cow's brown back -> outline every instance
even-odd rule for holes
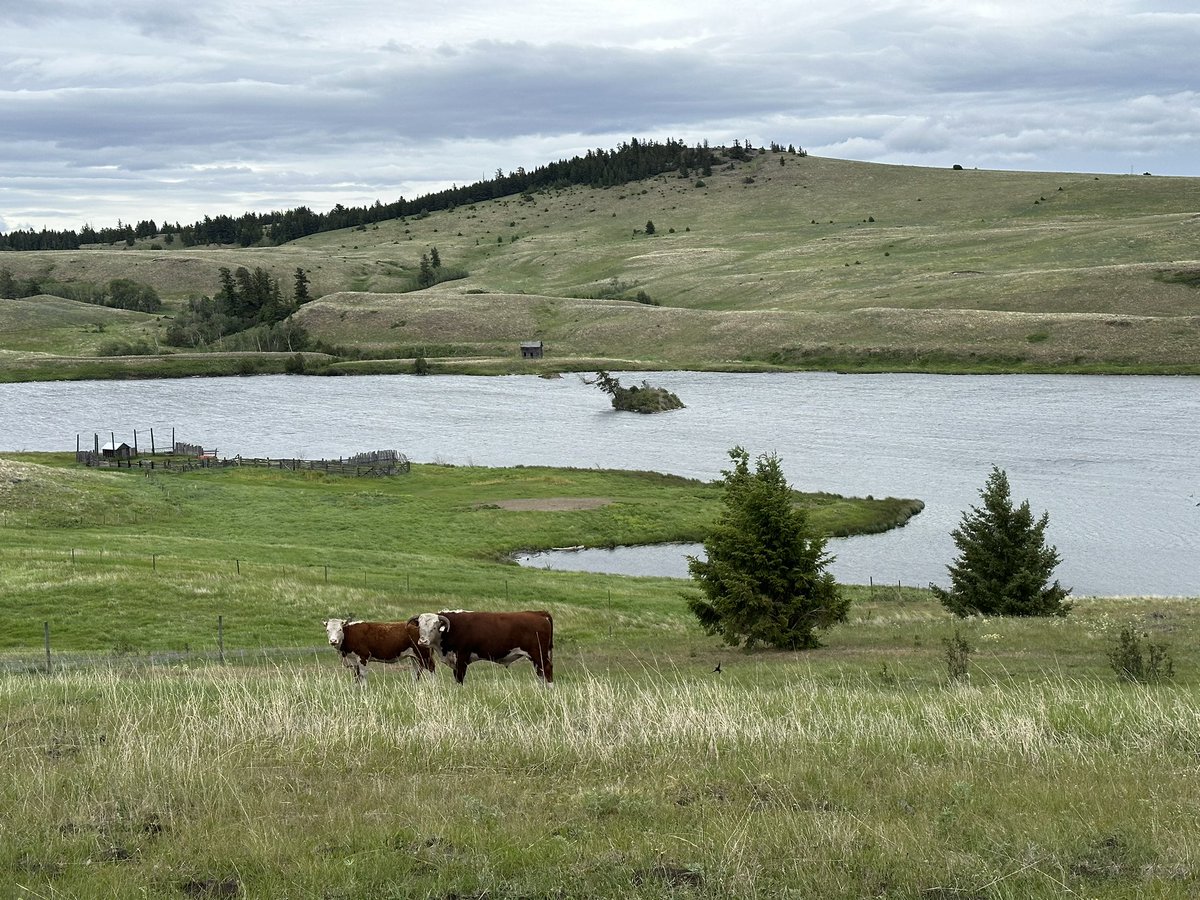
[[[396,662],[407,655],[415,658],[419,667],[429,672],[434,672],[433,658],[429,649],[418,645],[418,630],[408,622],[351,622],[343,626],[343,641],[339,649],[344,657],[354,653],[364,664],[371,660],[389,663]]]
[[[532,610],[515,612],[444,611],[436,614],[447,621],[448,627],[441,635],[439,650],[445,661],[453,661],[456,681],[463,682],[468,664],[482,659],[508,666],[521,658],[529,658],[537,674],[548,684],[553,683],[553,618],[548,611]]]

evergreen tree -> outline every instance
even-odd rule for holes
[[[432,286],[435,282],[435,278],[428,255],[423,253],[420,259],[419,269],[417,279],[418,288],[426,288]]]
[[[430,264],[433,269],[439,269],[442,265],[440,255],[436,247],[435,246],[430,248],[429,259]]]
[[[293,301],[295,306],[299,307],[311,299],[308,288],[310,282],[303,268],[297,267],[294,276],[294,286]]]
[[[235,319],[240,317],[239,301],[237,285],[229,268],[220,266],[219,271],[220,287],[214,299],[219,303],[221,310],[225,315]]]
[[[797,506],[776,454],[758,456],[755,472],[750,473],[748,453],[738,446],[728,452],[735,466],[724,473],[723,513],[704,544],[707,559],[689,558],[689,571],[704,595],[688,597],[687,603],[707,633],[719,635],[725,643],[751,648],[760,643],[782,649],[807,649],[821,646],[813,632],[844,621],[850,600],[843,598],[833,577],[825,568],[833,559],[825,551],[825,539],[810,529],[806,512]]]
[[[648,220],[645,227],[645,232],[647,235],[651,235],[655,234],[655,228],[654,224],[652,220]]]
[[[1006,472],[994,466],[981,493],[983,508],[973,506],[951,534],[960,553],[955,563],[947,567],[952,585],[950,591],[931,584],[930,589],[947,609],[959,616],[973,615],[1065,616],[1072,606],[1065,601],[1071,590],[1062,588],[1057,580],[1048,585],[1053,570],[1060,561],[1056,548],[1045,544],[1045,531],[1049,518],[1046,512],[1035,522],[1027,500],[1014,508]]]

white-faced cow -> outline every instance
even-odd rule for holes
[[[553,621],[550,613],[542,611],[502,612],[476,612],[456,610],[421,614],[410,619],[408,624],[417,626],[419,646],[437,652],[446,664],[452,667],[456,681],[463,684],[468,665],[479,660],[486,660],[506,666],[523,659],[531,660],[537,674],[548,685],[553,683],[552,649],[553,639]]]
[[[330,644],[339,650],[344,665],[353,669],[356,682],[364,682],[367,675],[367,664],[371,659],[391,664],[406,658],[412,663],[414,680],[419,679],[423,670],[434,673],[434,662],[429,648],[418,645],[418,629],[408,622],[372,622],[331,619],[324,622]]]

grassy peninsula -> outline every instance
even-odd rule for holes
[[[0,380],[287,371],[288,364],[330,374],[411,371],[418,358],[432,371],[485,373],[683,368],[728,370],[827,369],[866,371],[1200,373],[1200,178],[937,169],[871,164],[762,150],[743,160],[725,159],[704,179],[670,173],[612,188],[572,186],[526,193],[299,239],[279,246],[185,248],[151,240],[72,251],[4,253],[0,267],[48,286],[125,278],[153,287],[166,304],[159,315],[105,309],[47,295],[0,300]],[[214,295],[220,267],[266,270],[285,287],[298,267],[308,273],[312,299],[293,316],[321,351],[296,355],[247,351],[180,355],[161,343],[166,327],[190,297]],[[434,249],[457,278],[413,291],[422,256]],[[520,342],[543,340],[546,357],[523,361]]]
[[[1065,620],[954,620],[923,589],[855,586],[849,622],[828,632],[824,649],[799,653],[733,651],[704,636],[684,606],[685,581],[522,569],[502,561],[515,548],[698,537],[719,506],[716,486],[648,473],[416,465],[409,476],[364,480],[246,468],[176,474],[78,470],[65,456],[8,454],[0,460],[0,562],[7,616],[0,642],[0,701],[6,716],[0,751],[0,876],[19,896],[572,898],[1194,896],[1200,885],[1195,849],[1200,608],[1195,599],[1081,598]],[[414,686],[406,671],[377,668],[360,691],[324,642],[320,620],[330,614],[392,619],[440,607],[550,608],[556,619],[556,688],[540,689],[528,668],[475,665],[462,689],[444,676]],[[1176,679],[1149,687],[1119,682],[1106,658],[1119,631],[1130,624],[1171,649]],[[911,503],[803,497],[827,532],[903,521]],[[962,639],[970,646],[967,678],[950,678],[947,654]],[[44,622],[54,651],[46,674]]]

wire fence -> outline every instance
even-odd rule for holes
[[[319,563],[277,563],[243,559],[197,558],[105,548],[78,548],[56,549],[11,546],[0,548],[0,559],[18,560],[28,565],[64,570],[79,574],[136,569],[154,577],[253,579],[286,579],[312,585],[340,584],[347,587],[378,589],[412,596],[414,587],[426,586],[407,572],[391,569]],[[317,659],[329,653],[328,645],[253,648],[224,646],[230,620],[223,614],[215,615],[204,649],[185,648],[140,650],[118,639],[110,650],[62,651],[54,647],[54,621],[41,622],[42,647],[34,647],[29,621],[17,629],[27,634],[28,646],[0,651],[0,674],[26,674],[102,668],[133,670],[193,663],[250,665],[308,658]],[[511,601],[509,578],[497,578],[486,596],[498,603]],[[436,583],[438,592],[445,590],[448,584],[443,574]],[[349,615],[349,609],[338,614]]]
[[[0,652],[0,675],[41,675],[90,670],[146,671],[150,669],[194,664],[246,666],[304,660],[316,662],[329,658],[330,649],[327,644],[303,647],[219,648],[212,650],[160,650],[143,652],[119,649],[108,651],[64,651],[53,648],[52,635],[47,622],[47,641],[43,650],[22,649]]]

